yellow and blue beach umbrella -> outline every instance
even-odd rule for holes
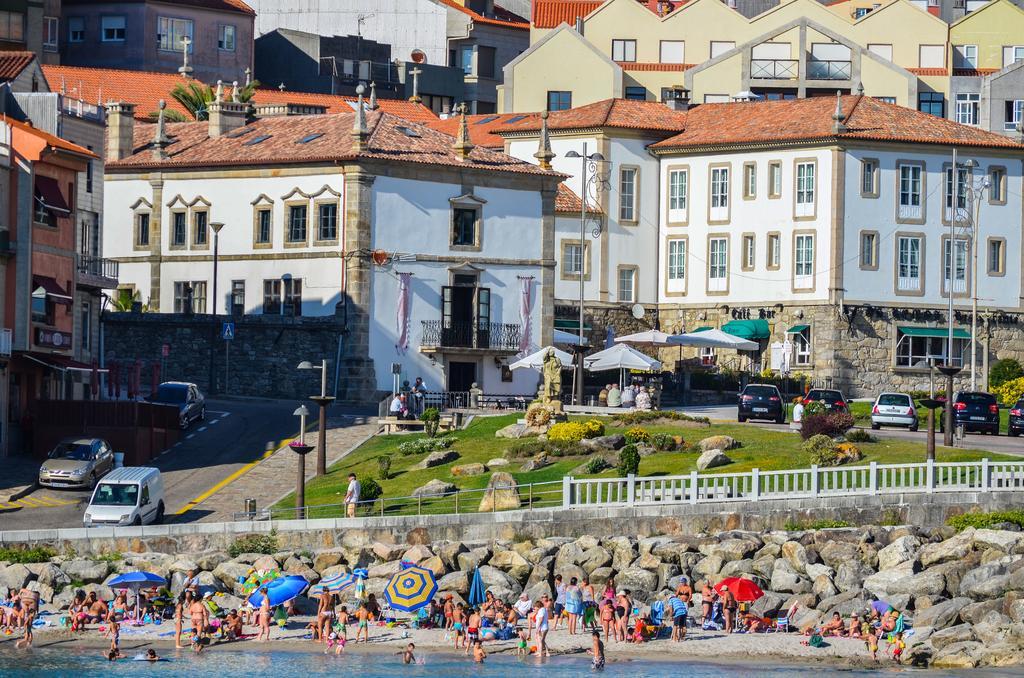
[[[436,593],[437,585],[433,572],[428,569],[415,565],[408,565],[392,577],[384,589],[384,596],[389,605],[394,609],[409,612],[414,612],[427,605]]]

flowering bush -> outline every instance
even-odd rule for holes
[[[529,406],[525,415],[526,424],[532,427],[542,427],[547,425],[551,420],[553,414],[550,408],[541,404],[537,403]]]
[[[586,429],[583,423],[575,422],[561,422],[551,426],[547,433],[548,440],[555,442],[578,442],[586,436]]]
[[[640,427],[634,427],[627,430],[624,434],[627,444],[649,443],[651,438],[650,434],[644,429]]]
[[[839,457],[836,445],[832,438],[826,435],[818,434],[806,440],[802,446],[803,450],[810,455],[811,463],[820,466],[834,466],[840,464]]]
[[[1002,404],[1009,406],[1014,405],[1019,398],[1024,394],[1024,377],[1020,377],[1003,383],[997,387],[992,388],[992,392]]]
[[[419,438],[403,442],[398,447],[399,453],[405,456],[426,453],[449,448],[456,440],[455,436],[450,435],[439,438]]]
[[[603,422],[595,419],[593,419],[583,422],[584,431],[584,438],[596,438],[605,435],[605,427]]]

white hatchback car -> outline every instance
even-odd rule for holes
[[[897,426],[906,427],[913,431],[917,431],[919,422],[915,405],[913,398],[909,394],[894,392],[892,393],[883,393],[878,396],[872,408],[871,419],[871,429],[877,430],[884,426]]]

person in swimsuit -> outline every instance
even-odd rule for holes
[[[222,627],[225,629],[228,640],[238,640],[243,634],[243,625],[242,620],[236,609],[231,609],[224,621]]]
[[[126,617],[128,605],[126,593],[122,589],[116,596],[113,602],[113,611],[117,620],[122,620]]]
[[[16,643],[16,648],[21,649],[25,649],[32,646],[33,639],[33,624],[38,613],[39,593],[22,587],[18,597],[22,609],[25,632],[24,637]]]
[[[357,622],[357,631],[355,639],[356,643],[360,642],[360,636],[363,636],[363,642],[368,642],[369,640],[368,636],[369,620],[371,615],[366,603],[360,605],[355,614]]]
[[[612,601],[606,600],[603,604],[600,615],[601,625],[605,633],[605,641],[608,641],[614,629],[615,621],[615,611]],[[614,635],[617,641],[617,631]]]
[[[468,649],[469,646],[465,636],[466,615],[464,605],[460,603],[454,608],[452,619],[452,631],[454,636],[455,648],[457,650],[463,648]]]
[[[725,622],[724,632],[731,633],[735,630],[735,617],[738,606],[735,596],[729,589],[728,586],[722,586],[721,591],[723,602],[723,606]]]
[[[600,637],[600,632],[596,630],[592,632],[592,648],[587,652],[593,656],[593,660],[592,669],[598,671],[603,670],[605,663],[604,645]]]
[[[717,593],[707,579],[703,583],[701,592],[702,600],[702,622],[711,618],[714,600],[717,598]]]
[[[414,655],[415,645],[410,642],[402,652],[395,654],[402,654],[404,664],[416,664],[416,659]]]
[[[565,589],[564,595],[565,599],[564,605],[568,618],[568,631],[571,636],[577,634],[577,623],[581,619],[583,611],[582,593],[578,585],[578,581],[576,577],[572,577],[569,584]]]
[[[260,631],[257,640],[261,642],[269,642],[270,638],[271,610],[268,597],[264,595],[260,605],[259,616],[259,621]]]
[[[520,629],[518,636],[518,640],[515,653],[515,656],[525,656],[529,654],[528,642],[529,638],[528,630]]]
[[[334,595],[329,591],[324,589],[319,596],[319,600],[317,616],[317,620],[319,628],[319,642],[321,642],[329,636],[331,626],[335,617],[334,606]]]
[[[480,626],[482,622],[481,616],[476,609],[472,609],[468,618],[466,632],[466,654],[468,655],[470,650],[470,646],[474,646],[480,642]]]
[[[194,599],[189,607],[189,613],[191,620],[194,634],[198,635],[202,639],[206,634],[209,623],[209,611],[200,599]]]
[[[351,616],[347,610],[347,606],[342,606],[338,614],[337,630],[340,635],[340,638],[347,642],[347,627],[351,620]]]
[[[175,622],[175,649],[185,649],[181,644],[181,636],[183,629],[183,619],[187,596],[191,595],[187,592],[182,592],[177,599],[175,606],[174,618]]]
[[[538,652],[539,656],[545,657],[550,656],[546,644],[546,638],[549,631],[549,613],[547,608],[538,600],[534,605],[535,609],[535,623],[539,639]]]
[[[615,618],[616,640],[622,642],[626,640],[628,633],[628,622],[631,611],[631,602],[626,591],[620,591],[617,595],[615,601]]]
[[[481,640],[477,639],[473,645],[473,656],[474,662],[483,664],[487,655],[483,648]]]

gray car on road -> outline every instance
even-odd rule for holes
[[[919,426],[917,412],[913,399],[909,394],[896,392],[887,392],[879,395],[872,407],[871,420],[871,428],[877,430],[884,426],[896,426],[905,427],[912,431],[916,431]]]
[[[206,413],[205,406],[205,399],[196,384],[187,382],[165,382],[160,384],[156,392],[148,399],[153,403],[177,407],[179,411],[179,424],[182,429],[187,429],[192,422],[205,420]]]
[[[96,438],[66,438],[56,445],[40,468],[38,479],[40,485],[50,487],[93,488],[99,479],[114,469],[114,454],[109,444],[104,440]]]

